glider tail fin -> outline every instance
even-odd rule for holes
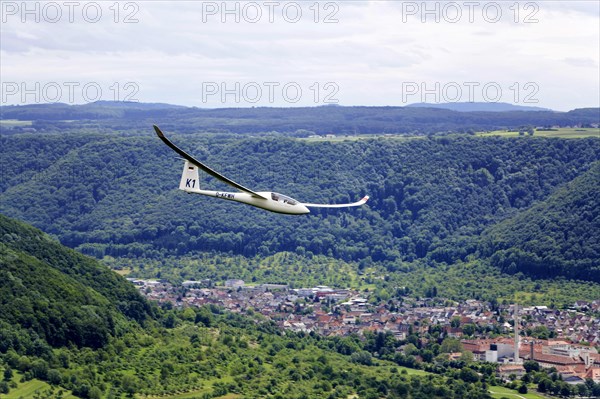
[[[186,160],[184,166],[180,182],[179,189],[187,192],[194,191],[198,190],[200,181],[199,176],[198,167]]]

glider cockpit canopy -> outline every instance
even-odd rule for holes
[[[291,205],[295,205],[299,202],[292,198],[285,195],[273,192],[272,191],[271,196],[272,200],[285,203]]]

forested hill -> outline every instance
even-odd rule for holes
[[[187,133],[203,131],[216,132],[245,133],[276,132],[289,135],[306,136],[313,134],[378,134],[387,133],[426,134],[442,132],[461,132],[506,129],[517,129],[530,126],[587,126],[600,123],[600,110],[596,108],[578,109],[567,112],[544,111],[528,112],[519,110],[503,112],[463,112],[447,109],[408,107],[321,106],[317,107],[275,108],[268,107],[207,109],[160,104],[109,102],[99,102],[82,105],[48,104],[0,107],[1,118],[33,122],[31,126],[3,128],[3,134],[14,134],[24,131],[48,132],[69,129],[107,129],[112,127],[119,131],[135,129],[140,131],[153,124],[158,124],[164,129]]]
[[[576,279],[582,279],[600,282],[600,163],[595,163],[590,170],[558,190],[546,200],[492,227],[482,237],[482,252],[487,256],[491,256],[492,263],[506,272],[513,273],[518,271],[538,277],[549,277],[561,275]]]
[[[37,229],[0,215],[0,352],[4,353],[10,348],[18,350],[28,346],[33,352],[38,336],[52,346],[74,345],[78,346],[101,347],[127,322],[127,318],[142,321],[150,316],[151,310],[147,302],[130,283],[94,260],[62,246]]]
[[[3,138],[1,149],[5,174],[0,211],[31,223],[56,236],[66,245],[96,257],[113,256],[139,257],[160,260],[166,256],[186,254],[195,251],[215,251],[253,257],[288,251],[301,255],[322,254],[347,261],[384,263],[391,270],[401,268],[403,262],[425,259],[451,264],[476,252],[481,233],[487,228],[549,197],[556,189],[587,171],[600,157],[600,139],[489,138],[467,137],[404,140],[386,139],[334,142],[314,142],[287,138],[221,138],[204,135],[172,135],[176,143],[220,172],[253,189],[278,191],[305,202],[351,202],[368,193],[372,198],[364,207],[341,210],[316,210],[309,215],[296,217],[277,214],[235,203],[186,194],[177,189],[182,164],[150,131],[146,136],[124,138],[107,135],[46,135],[40,136],[18,135]],[[230,189],[205,176],[201,186],[211,189]]]

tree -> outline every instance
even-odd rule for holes
[[[205,307],[201,307],[201,308],[197,310],[197,313],[195,319],[195,323],[201,323],[205,326],[210,328],[213,322],[213,316],[209,309]]]
[[[13,371],[11,367],[9,366],[8,365],[4,371],[3,376],[4,374],[4,380],[9,381],[13,378]]]
[[[31,366],[31,360],[26,356],[21,356],[18,361],[17,369],[22,372],[26,372],[26,371],[30,370]]]
[[[470,351],[463,351],[460,356],[459,360],[464,362],[467,364],[472,363],[474,359],[474,356],[472,352]]]
[[[424,362],[429,363],[433,360],[434,354],[431,350],[423,350],[421,353],[421,357],[422,357]]]
[[[4,380],[0,382],[0,393],[7,394],[9,393],[10,389],[8,382]]]
[[[552,382],[551,380],[547,378],[543,378],[538,384],[538,391],[542,393],[544,393],[549,392],[552,387]]]
[[[414,344],[410,343],[405,346],[404,351],[405,354],[410,356],[411,355],[417,355],[419,354],[419,350]]]
[[[596,383],[592,388],[592,395],[600,397],[600,383]]]
[[[47,376],[48,382],[52,385],[59,385],[62,381],[62,377],[61,372],[55,369],[49,369],[48,372]]]
[[[359,351],[361,352],[356,352],[351,355],[351,361],[355,363],[366,365],[371,365],[372,363],[372,358],[371,354],[365,351]]]
[[[468,336],[472,336],[475,332],[476,330],[476,326],[473,324],[468,323],[470,324],[465,324],[462,329],[463,333]]]
[[[448,337],[443,340],[441,345],[440,348],[440,352],[443,353],[452,353],[461,352],[463,351],[463,347],[461,343],[458,339],[449,337]]]
[[[99,388],[94,386],[89,391],[88,395],[89,399],[101,399],[102,397],[102,392]]]
[[[173,328],[176,326],[177,322],[177,320],[173,312],[169,312],[163,321],[164,326],[167,328]]]
[[[524,383],[518,388],[518,392],[521,394],[526,394],[528,393],[528,389],[526,384]]]
[[[186,307],[181,314],[182,319],[192,322],[195,321],[196,315],[195,310],[190,307]]]
[[[42,359],[38,359],[33,362],[32,366],[32,370],[34,377],[42,380],[46,380],[47,378],[49,368],[48,367],[48,363]]]
[[[533,136],[534,134],[534,128],[530,126],[530,127],[527,128],[527,131],[528,135]]]
[[[581,396],[582,397],[586,397],[590,395],[590,390],[589,390],[587,385],[585,384],[578,384],[577,387],[577,395]]]
[[[571,395],[571,390],[568,384],[564,383],[563,383],[560,390],[560,394],[563,396],[567,397]]]
[[[540,371],[540,367],[539,363],[533,360],[526,360],[525,362],[524,360],[523,366],[527,373],[534,371]]]
[[[135,377],[131,375],[124,375],[122,378],[121,382],[121,386],[124,392],[131,397],[134,395],[137,389],[137,381]]]
[[[479,376],[476,371],[472,369],[467,367],[463,367],[460,372],[459,374],[461,379],[466,382],[471,383],[473,383],[479,381]]]

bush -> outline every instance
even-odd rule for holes
[[[519,387],[518,392],[521,394],[527,394],[528,392],[528,390],[527,385],[523,384]]]

